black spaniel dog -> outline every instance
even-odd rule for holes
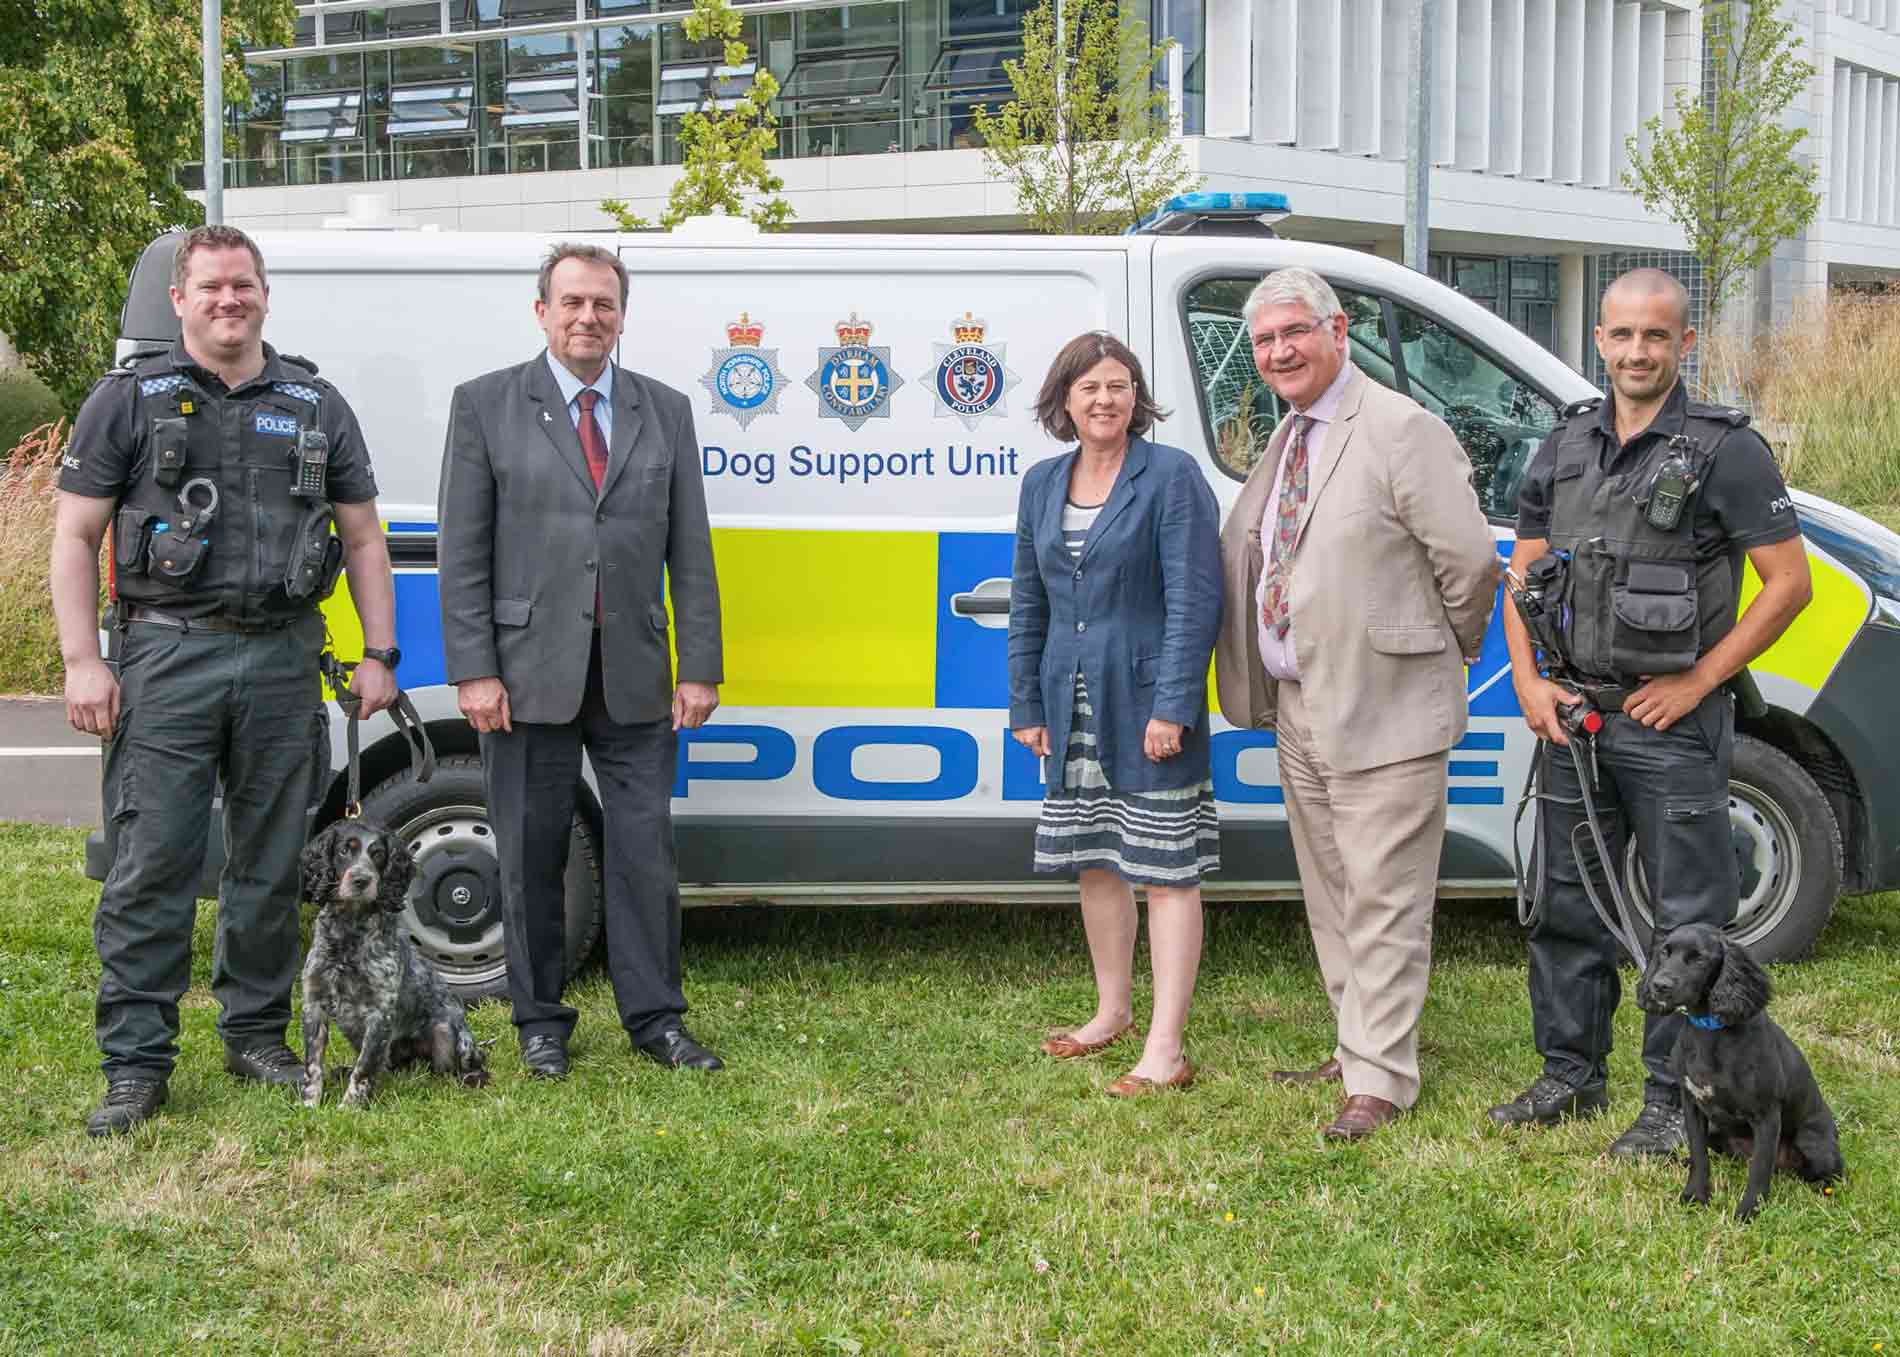
[[[342,820],[309,842],[302,856],[303,897],[320,907],[303,973],[303,1029],[306,1069],[304,1104],[318,1107],[323,1093],[323,1058],[329,1025],[334,1023],[358,1052],[343,1102],[360,1107],[369,1100],[376,1077],[390,1069],[427,1059],[437,1073],[452,1073],[468,1088],[489,1082],[485,1061],[469,1029],[463,1006],[417,952],[402,926],[403,901],[416,866],[405,846],[387,831],[358,820]]]
[[[1696,924],[1679,927],[1660,937],[1638,990],[1639,1006],[1653,1014],[1680,1012],[1687,1017],[1673,1051],[1672,1067],[1679,1079],[1691,1170],[1680,1200],[1706,1205],[1710,1201],[1709,1149],[1747,1160],[1750,1172],[1735,1218],[1746,1222],[1757,1212],[1777,1167],[1819,1186],[1838,1180],[1844,1174],[1836,1123],[1802,1052],[1764,1010],[1771,995],[1770,978],[1742,946],[1713,925]]]

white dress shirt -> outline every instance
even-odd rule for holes
[[[571,420],[577,432],[580,426],[581,408],[579,397],[582,390],[591,389],[600,393],[593,412],[602,432],[603,446],[610,447],[612,438],[612,394],[614,367],[611,361],[605,364],[600,375],[591,383],[584,383],[549,352],[544,356],[565,400]]]
[[[1300,677],[1289,605],[1289,625],[1283,637],[1264,621],[1265,572],[1264,568],[1255,596],[1255,621],[1259,636],[1259,648],[1265,673],[1277,680],[1298,681]],[[1336,420],[1345,387],[1357,368],[1348,359],[1327,389],[1306,410],[1294,410],[1312,421],[1306,435],[1306,461],[1309,475],[1308,496],[1314,491],[1310,475],[1325,446],[1331,424]],[[1266,562],[1271,563],[1275,547],[1275,532],[1287,460],[1284,449],[1264,508],[1260,528]],[[1287,443],[1289,451],[1292,438],[1290,431]]]

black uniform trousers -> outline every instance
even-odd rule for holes
[[[102,798],[113,854],[94,920],[102,974],[96,1006],[96,1035],[105,1075],[168,1075],[176,1059],[180,999],[189,987],[193,926],[217,780],[222,777],[225,862],[219,890],[211,988],[221,1008],[217,1030],[233,1048],[284,1040],[300,948],[299,862],[322,749],[328,747],[317,666],[325,627],[316,611],[280,630],[243,634],[135,622],[125,628],[118,648],[121,712],[105,758]]]
[[[1727,924],[1739,901],[1739,870],[1729,824],[1729,782],[1734,736],[1733,701],[1720,689],[1665,732],[1649,728],[1621,713],[1607,714],[1597,742],[1595,802],[1614,870],[1622,870],[1628,836],[1633,833],[1646,879],[1658,933],[1689,923]],[[1612,1018],[1620,996],[1619,949],[1588,900],[1572,835],[1589,843],[1577,772],[1569,750],[1544,743],[1538,823],[1542,908],[1529,933],[1529,987],[1535,1039],[1547,1073],[1575,1085],[1605,1080],[1612,1041]],[[1646,1098],[1675,1105],[1678,1094],[1668,1063],[1682,1020],[1679,1015],[1646,1015],[1642,1050]],[[1593,878],[1607,908],[1615,910],[1601,875]]]
[[[676,770],[677,738],[669,719],[623,725],[610,718],[604,696],[599,638],[596,632],[580,713],[565,724],[513,723],[513,733],[487,732],[481,736],[484,778],[502,875],[504,935],[513,1018],[522,1041],[541,1033],[567,1037],[576,1022],[577,1011],[561,1002],[565,970],[564,884],[583,750],[593,768],[603,815],[603,911],[609,973],[622,1025],[636,1043],[657,1036],[686,1012],[680,961],[680,904],[670,802]]]

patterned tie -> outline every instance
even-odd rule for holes
[[[1263,597],[1263,619],[1277,637],[1285,638],[1290,625],[1289,594],[1299,516],[1308,489],[1307,435],[1313,421],[1310,417],[1297,414],[1283,472],[1270,560]]]
[[[582,410],[577,431],[597,492],[603,483],[608,461],[608,453],[599,423],[593,412],[601,394],[591,388],[585,388],[577,395]]]

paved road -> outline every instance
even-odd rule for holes
[[[91,827],[100,824],[100,740],[74,732],[66,722],[64,702],[55,698],[0,698],[0,820]]]

